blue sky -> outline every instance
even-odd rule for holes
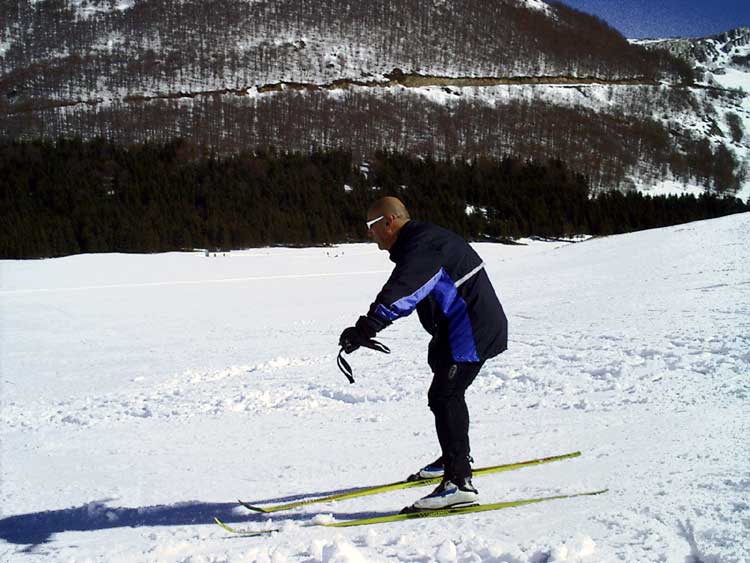
[[[664,37],[698,37],[716,34],[740,26],[750,26],[750,0],[562,0],[565,4],[582,11],[597,15],[629,38]]]

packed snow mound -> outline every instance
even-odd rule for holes
[[[0,441],[3,445],[0,532],[0,561],[463,561],[521,562],[743,561],[750,549],[747,538],[750,445],[747,440],[750,360],[750,247],[747,243],[750,214],[574,243],[527,241],[527,246],[476,245],[510,320],[509,350],[486,364],[467,394],[472,420],[472,453],[478,467],[582,450],[579,458],[474,479],[483,503],[608,488],[609,493],[479,514],[342,529],[312,527],[308,524],[390,514],[428,491],[417,488],[261,516],[237,506],[237,497],[254,504],[283,502],[404,478],[439,452],[425,395],[431,380],[426,361],[427,338],[413,315],[377,335],[393,350],[389,356],[363,349],[348,357],[358,382],[351,386],[335,367],[338,334],[364,312],[393,268],[386,254],[367,244],[305,249],[258,249],[224,254],[87,255],[48,260],[0,261],[1,347]],[[267,536],[231,540],[213,521],[214,515],[240,528],[282,530]]]

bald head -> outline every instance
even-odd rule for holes
[[[410,218],[408,211],[402,201],[395,197],[391,196],[386,196],[374,202],[368,210],[368,217],[371,215],[377,216],[382,215],[392,215],[397,218],[402,219],[407,222]]]
[[[375,201],[369,208],[367,214],[367,221],[373,223],[368,230],[368,236],[376,242],[381,250],[390,250],[397,240],[399,231],[410,219],[409,213],[402,201],[395,197],[389,196]]]

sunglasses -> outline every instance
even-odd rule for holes
[[[367,221],[366,222],[367,230],[369,231],[372,227],[374,224],[383,219],[384,219],[384,215],[382,215],[374,219]]]

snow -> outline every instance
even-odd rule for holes
[[[725,69],[721,74],[718,73],[712,74],[713,81],[724,88],[742,90],[745,94],[750,94],[750,73],[745,71],[729,67]]]
[[[48,260],[0,262],[1,468],[0,561],[491,561],[495,562],[586,561],[741,562],[750,554],[748,535],[750,471],[747,435],[750,359],[750,213],[709,221],[573,243],[526,241],[528,246],[476,245],[510,318],[510,350],[488,363],[467,394],[472,416],[472,452],[479,466],[582,450],[580,458],[474,480],[485,502],[608,488],[609,493],[474,515],[341,529],[305,526],[317,516],[327,521],[385,514],[413,501],[424,490],[414,489],[261,516],[236,508],[236,497],[258,504],[399,479],[436,456],[437,446],[425,398],[431,375],[425,361],[427,338],[413,315],[379,334],[394,352],[388,356],[367,350],[349,356],[357,383],[350,386],[335,365],[338,333],[363,313],[392,269],[386,255],[370,243],[306,249],[265,248],[224,254],[86,255]],[[214,515],[244,528],[283,530],[265,538],[231,538],[211,521]]]
[[[114,10],[119,11],[124,11],[132,8],[135,4],[135,0],[116,0],[113,2],[94,2],[91,0],[66,0],[68,5],[75,13],[77,18],[84,20],[96,15],[110,13]],[[36,4],[36,0],[32,0],[32,4]]]
[[[541,0],[519,0],[519,3],[530,9],[542,12],[552,17],[553,13],[550,9],[549,5],[545,1]]]
[[[691,195],[698,197],[706,191],[706,187],[695,184],[687,184],[673,180],[664,180],[658,182],[640,187],[639,191],[652,196],[683,195],[681,194]]]
[[[467,204],[465,208],[465,213],[468,217],[476,213],[479,213],[485,217],[487,217],[488,212],[487,208],[475,206]]]

